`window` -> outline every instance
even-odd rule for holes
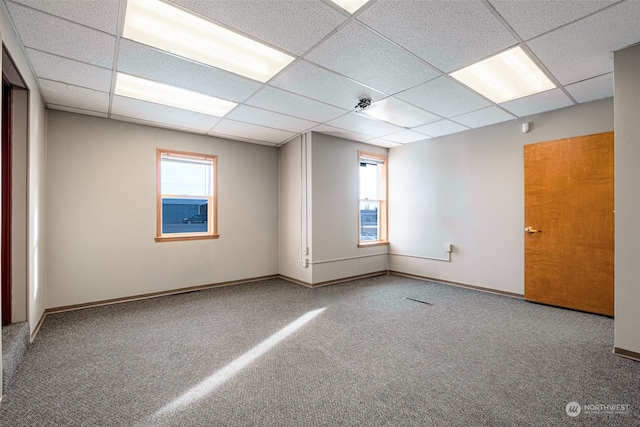
[[[359,152],[359,210],[358,214],[359,232],[359,247],[381,244],[387,244],[387,160],[386,156],[372,153]]]
[[[157,149],[157,228],[156,241],[170,241],[208,239],[215,239],[219,237],[217,233],[217,156],[168,150]]]

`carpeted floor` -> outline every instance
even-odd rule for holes
[[[496,426],[633,426],[640,425],[640,363],[613,355],[613,319],[540,305],[512,298],[392,275],[309,289],[279,279],[50,315],[46,319],[0,403],[0,426]],[[581,413],[575,417],[567,416],[566,407],[571,401],[580,404]]]

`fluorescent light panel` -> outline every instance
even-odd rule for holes
[[[331,0],[335,3],[344,9],[351,14],[355,13],[358,10],[365,4],[370,0]]]
[[[417,107],[395,98],[388,98],[375,102],[366,108],[357,112],[379,120],[391,123],[401,127],[410,128],[425,124],[439,119],[439,118]]]
[[[221,117],[225,115],[238,104],[236,103],[180,88],[121,73],[117,73],[117,78],[115,88],[115,94],[122,96],[197,112],[214,116]]]
[[[199,62],[250,78],[264,83],[274,76],[295,58],[289,55],[227,29],[159,0],[128,0],[123,37]]]
[[[522,49],[518,46],[455,72],[449,75],[496,103],[501,103],[555,88],[555,84],[544,74]]]

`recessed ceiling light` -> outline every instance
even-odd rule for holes
[[[374,103],[364,109],[355,112],[367,115],[373,118],[407,128],[411,128],[435,121],[440,118],[419,108],[398,99],[389,97]]]
[[[128,0],[124,28],[123,37],[199,62],[250,78],[264,83],[274,76],[295,58],[289,55],[225,28],[159,0]]]
[[[501,103],[555,88],[555,84],[547,77],[519,46],[449,74],[454,78],[496,103]]]
[[[359,9],[366,3],[370,0],[331,0],[335,3],[344,9],[348,12],[352,14],[356,12]]]
[[[121,73],[117,73],[115,89],[115,94],[122,96],[193,111],[214,116],[221,117],[226,114],[237,105],[236,103],[180,88]]]

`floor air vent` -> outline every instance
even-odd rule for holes
[[[407,300],[409,300],[421,303],[427,305],[432,305],[434,304],[426,301],[424,301],[407,297],[404,298]]]

